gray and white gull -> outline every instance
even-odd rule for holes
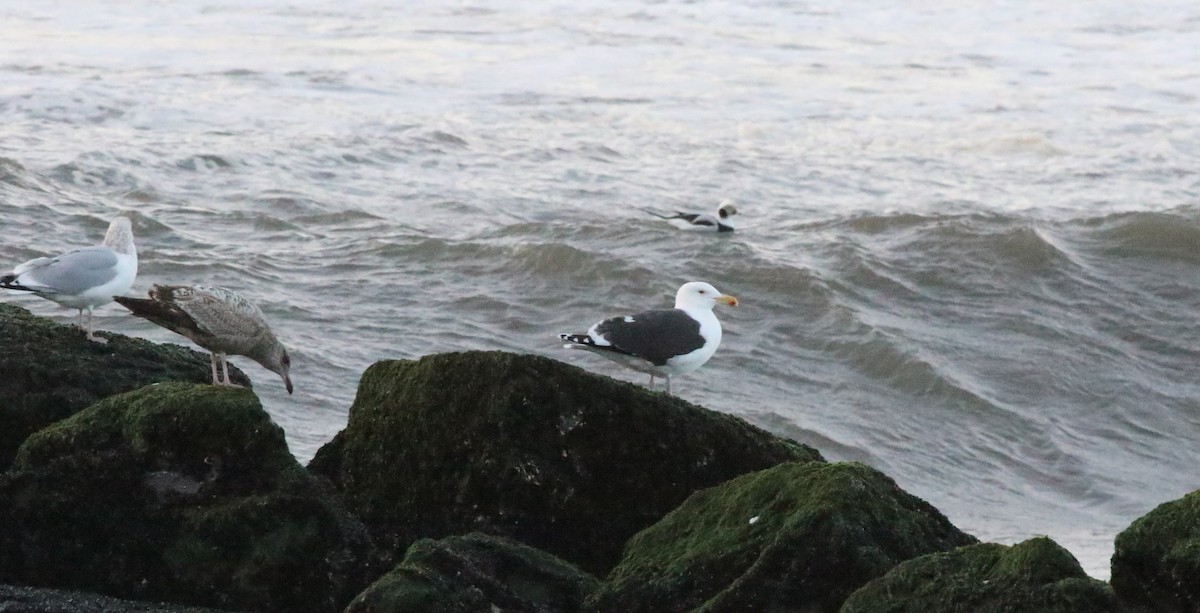
[[[676,295],[675,308],[652,310],[630,315],[608,318],[590,327],[585,334],[559,334],[565,348],[589,350],[633,369],[650,375],[651,389],[657,376],[665,379],[665,392],[670,393],[670,378],[696,370],[711,358],[721,342],[722,327],[712,310],[717,303],[738,306],[737,298],[723,294],[710,284],[703,282],[689,282],[680,287]]]
[[[184,336],[211,353],[213,385],[237,386],[229,380],[226,355],[240,355],[248,357],[281,377],[289,394],[293,393],[293,385],[289,375],[291,361],[287,351],[271,330],[261,309],[242,295],[232,290],[220,287],[155,284],[149,292],[149,299],[130,298],[117,296],[112,298],[136,315]],[[218,376],[218,361],[223,377]]]
[[[93,309],[113,301],[113,296],[125,293],[131,288],[137,275],[138,261],[130,219],[119,215],[111,222],[102,245],[77,249],[52,257],[39,257],[20,264],[9,274],[0,276],[0,288],[31,293],[64,306],[79,309],[78,326],[86,331],[86,339],[105,344],[108,340],[94,335],[92,325]],[[87,314],[86,325],[83,318],[85,310]]]

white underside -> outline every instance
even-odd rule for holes
[[[672,225],[682,230],[698,232],[714,232],[718,230],[715,219],[710,216],[704,216],[714,225],[706,225],[679,219],[670,220]]]
[[[683,230],[699,232],[717,232],[721,225],[727,226],[733,228],[733,223],[729,220],[721,220],[713,214],[702,214],[693,221],[689,221],[682,219],[675,219],[669,220],[672,225]]]

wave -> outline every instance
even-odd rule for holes
[[[1085,233],[1083,238],[1089,246],[1107,257],[1134,257],[1193,263],[1200,262],[1200,207],[1184,207],[1169,211],[1121,213],[1098,218],[1083,220],[1078,223]]]

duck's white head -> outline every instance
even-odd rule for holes
[[[675,309],[692,309],[696,308],[710,310],[719,302],[732,306],[738,306],[738,301],[735,297],[723,294],[710,284],[705,282],[689,282],[680,287],[676,295]]]
[[[720,204],[717,213],[718,217],[724,222],[729,220],[729,218],[737,214],[737,210],[732,200],[723,200]]]

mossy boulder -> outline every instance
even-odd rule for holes
[[[661,518],[694,491],[749,472],[786,462],[820,460],[815,450],[772,435],[740,419],[694,406],[681,399],[601,376],[545,357],[497,352],[465,352],[375,363],[363,374],[346,429],[319,451],[309,468],[330,478],[341,490],[350,508],[367,523],[380,545],[399,552],[419,538],[438,538],[475,531],[506,536],[556,555],[594,574],[604,573],[618,560],[624,540]]]
[[[439,540],[421,539],[410,547],[402,563],[358,596],[347,609],[347,613],[489,613],[496,610],[511,613],[571,613],[579,610],[585,597],[599,585],[597,579],[572,565],[544,552],[501,537],[473,533]]]
[[[269,419],[251,390],[166,382],[112,397],[30,436],[20,448],[10,470],[0,477],[0,580],[30,585],[89,590],[123,598],[150,599],[221,608],[279,611],[337,611],[370,581],[371,543],[364,527],[340,507],[331,490],[297,463],[288,451],[282,430]]]
[[[940,512],[926,502],[902,491],[892,480],[872,468],[858,463],[788,463],[733,479],[721,485],[695,493],[669,515],[629,540],[624,557],[586,608],[595,612],[770,611],[837,611],[846,597],[854,590],[904,560],[972,543],[976,540],[953,526]]]
[[[8,466],[21,443],[32,433],[54,422],[67,417],[106,397],[140,388],[151,383],[169,381],[211,382],[209,355],[175,344],[159,344],[115,334],[98,333],[110,341],[102,344],[86,340],[83,332],[75,326],[59,324],[11,304],[0,304],[0,403],[0,471]],[[232,368],[230,377],[247,386],[250,382],[242,372]]]
[[[1111,584],[1121,598],[1159,612],[1200,612],[1200,491],[1196,491],[1180,499],[1162,504],[1146,515],[1138,519],[1117,536],[1111,564]]]
[[[1112,589],[1105,583],[1088,577],[1078,562],[1072,555],[1049,538],[1039,537],[1011,546],[989,543],[976,544],[949,551],[926,555],[903,563],[854,592],[842,606],[841,613],[927,613],[931,612],[994,613],[1114,613],[1122,610]]]

